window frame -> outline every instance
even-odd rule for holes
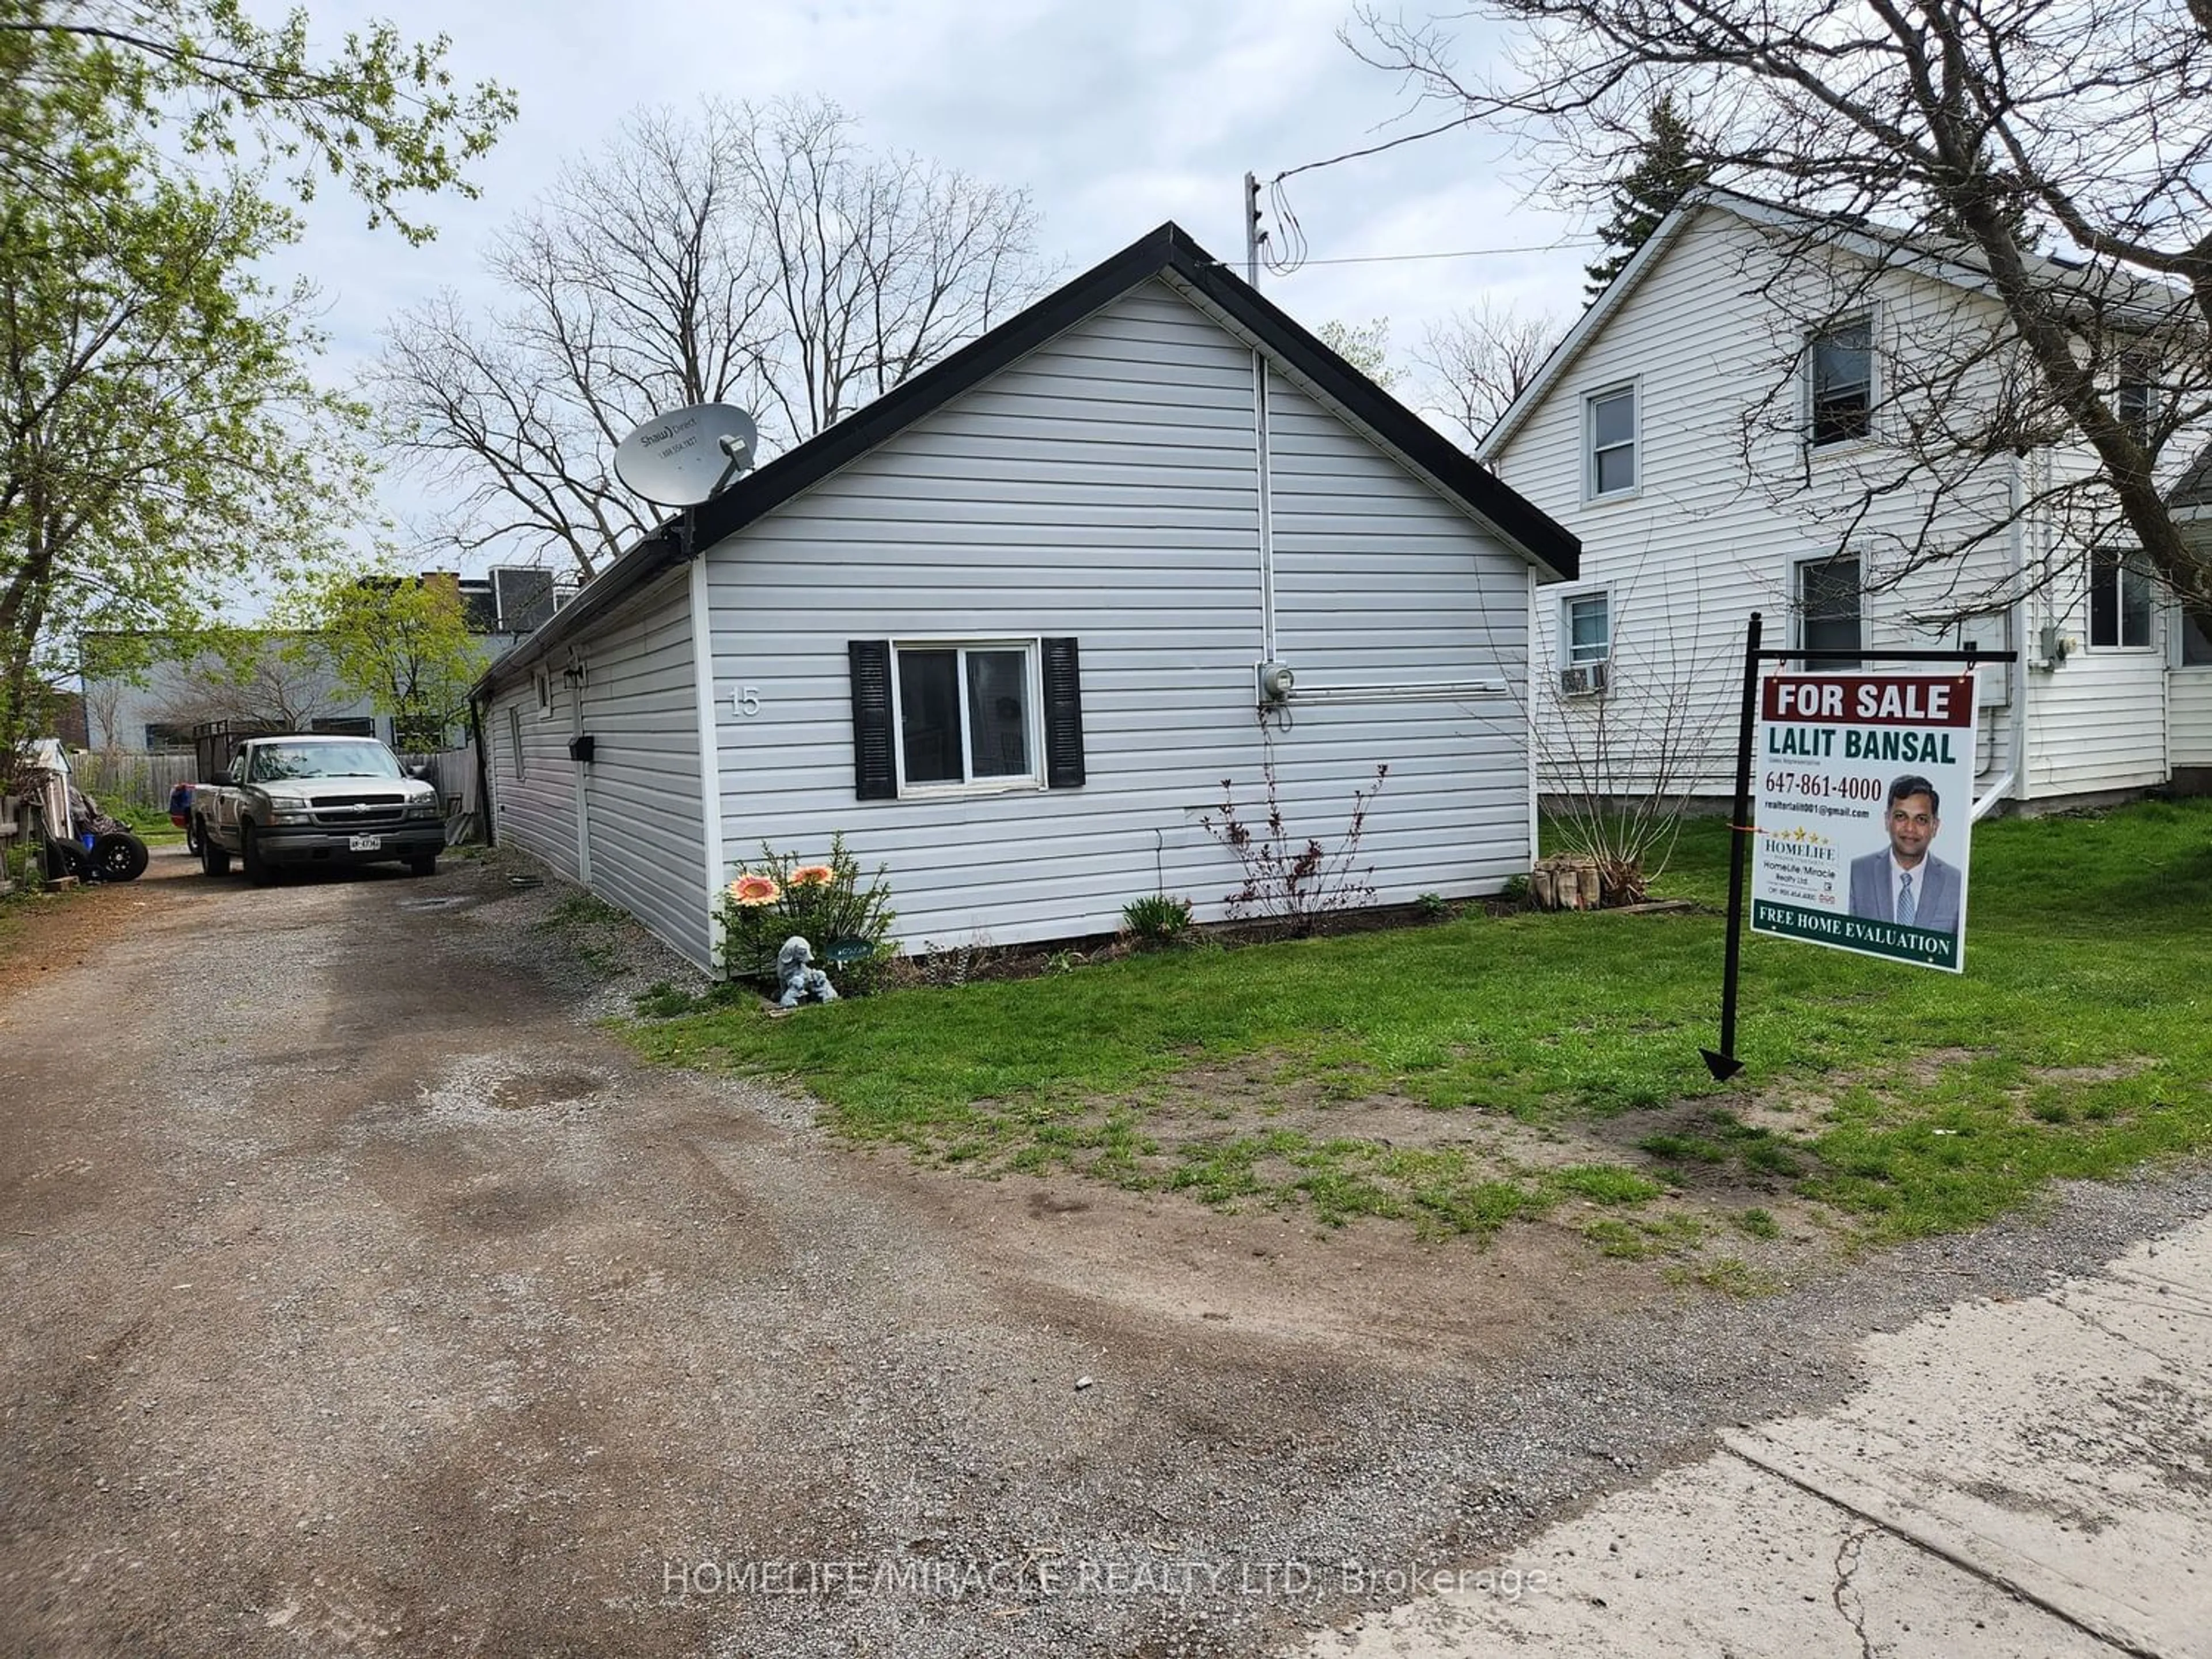
[[[550,664],[541,663],[532,669],[532,688],[537,704],[538,717],[540,720],[551,719],[555,712],[552,686],[552,672]]]
[[[1643,480],[1641,429],[1642,399],[1640,377],[1632,377],[1587,392],[1583,400],[1582,469],[1583,503],[1591,504],[1632,499],[1640,494]],[[1630,434],[1625,444],[1609,445],[1601,452],[1597,441],[1597,405],[1624,397],[1630,400]],[[1600,488],[1600,455],[1626,448],[1628,452],[1632,477],[1628,484],[1607,490]]]
[[[888,641],[891,744],[898,799],[965,797],[1043,792],[1048,788],[1042,672],[1043,635],[992,635],[972,636],[893,636]],[[959,780],[913,781],[908,779],[900,654],[908,652],[952,651],[963,777]],[[1026,770],[1023,774],[977,778],[974,774],[966,655],[970,652],[1018,651],[1023,653],[1024,740]]]
[[[522,732],[520,704],[517,702],[507,707],[509,735],[511,739],[514,775],[518,782],[526,781],[526,751]]]
[[[1790,602],[1796,648],[1801,651],[1826,648],[1814,645],[1808,635],[1814,618],[1807,600],[1806,584],[1810,572],[1849,563],[1853,568],[1858,658],[1850,661],[1800,662],[1802,672],[1863,672],[1868,654],[1868,627],[1863,558],[1856,553],[1838,552],[1797,558],[1792,562]]]
[[[1875,412],[1881,399],[1879,367],[1877,308],[1871,307],[1837,318],[1808,332],[1805,342],[1804,398],[1805,444],[1810,453],[1831,453],[1869,441],[1875,434]],[[1861,411],[1860,429],[1826,438],[1820,436],[1821,395],[1820,347],[1846,330],[1864,328],[1866,363],[1864,403]]]
[[[1557,667],[1563,670],[1611,664],[1615,635],[1613,597],[1610,585],[1579,587],[1559,595],[1557,614]],[[1594,657],[1577,657],[1573,633],[1573,615],[1576,605],[1594,600],[1601,601],[1605,612],[1605,631],[1602,653]]]
[[[2154,352],[2130,351],[2121,354],[2114,374],[2110,409],[2115,419],[2140,447],[2149,448],[2162,417],[2163,388],[2159,380],[2163,368]]]
[[[2158,650],[2157,599],[2154,580],[2139,551],[2132,549],[2094,547],[2087,553],[2084,600],[2087,614],[2083,636],[2089,650],[2115,653],[2148,653]],[[2142,639],[2131,644],[2127,639],[2127,580],[2131,576],[2141,585]],[[2112,581],[2112,639],[2101,641],[2098,636],[2098,586],[2108,573]]]

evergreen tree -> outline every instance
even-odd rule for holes
[[[1635,164],[1612,190],[1613,214],[1599,232],[1612,251],[1601,260],[1586,267],[1586,298],[1594,301],[1626,266],[1650,234],[1687,192],[1704,181],[1710,170],[1692,159],[1695,140],[1687,122],[1675,108],[1671,94],[1663,94],[1650,106],[1649,136],[1640,142]]]

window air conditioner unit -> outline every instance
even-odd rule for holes
[[[1565,668],[1559,673],[1559,688],[1562,696],[1571,697],[1586,696],[1602,694],[1609,688],[1608,662],[1600,661]]]

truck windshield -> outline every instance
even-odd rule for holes
[[[399,778],[403,775],[392,755],[380,745],[366,743],[301,743],[258,746],[253,751],[246,781],[262,782],[290,780],[355,777]]]

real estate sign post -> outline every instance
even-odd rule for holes
[[[1772,674],[1762,683],[1753,755],[1753,812],[1747,827],[1752,855],[1749,921],[1753,931],[1954,972],[1962,971],[1977,726],[1974,678],[1966,675]]]

